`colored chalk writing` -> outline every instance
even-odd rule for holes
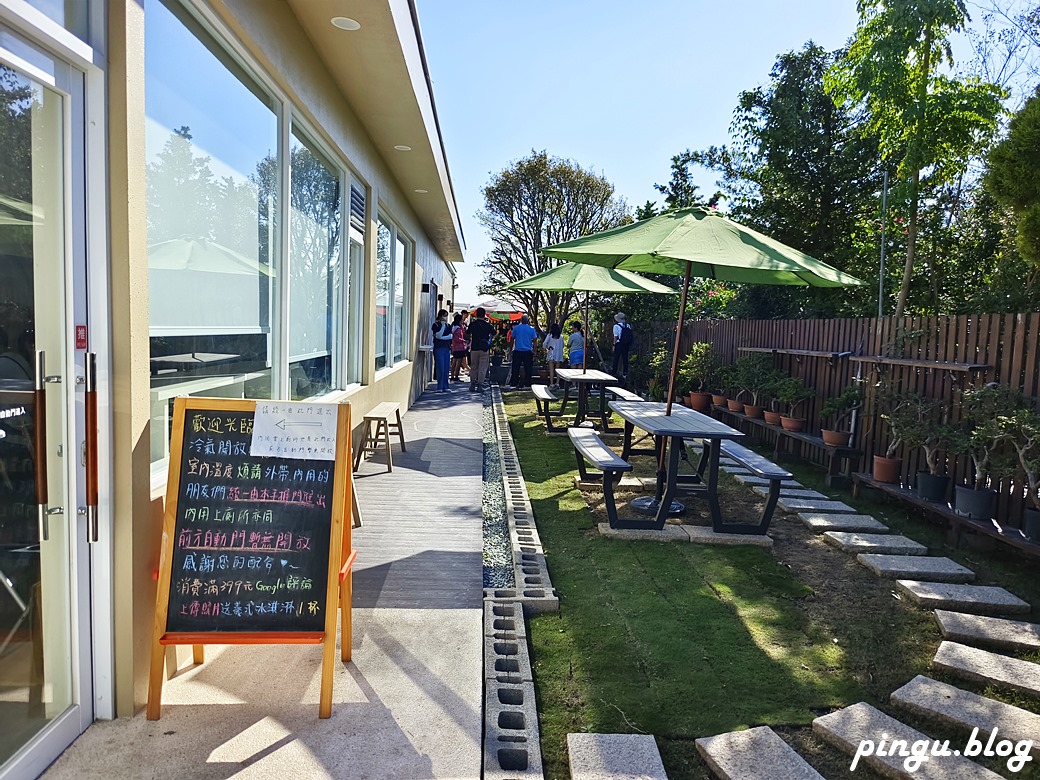
[[[170,592],[166,628],[167,632],[272,632],[321,631],[325,628],[334,472],[334,462],[307,457],[259,455],[251,446],[255,435],[253,411],[188,409],[184,421],[176,515],[170,566]]]

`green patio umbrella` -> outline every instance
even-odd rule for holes
[[[564,260],[623,270],[684,275],[678,323],[684,322],[689,281],[692,276],[742,283],[828,287],[860,285],[864,283],[795,249],[733,221],[710,208],[692,207],[668,212],[640,221],[541,249],[543,255]],[[670,415],[674,393],[681,328],[677,327],[669,383],[666,413]]]
[[[589,293],[595,292],[612,294],[625,293],[642,293],[677,294],[676,290],[632,272],[583,263],[565,263],[504,287],[503,290],[520,289],[551,291],[569,291],[586,292],[584,314],[585,339],[587,343],[588,335]],[[583,353],[582,370],[586,370],[587,348]]]

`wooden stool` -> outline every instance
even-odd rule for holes
[[[402,452],[406,451],[406,445],[404,436],[399,404],[392,402],[382,402],[364,416],[364,429],[360,445],[355,455],[354,470],[359,469],[364,453],[369,452],[375,453],[381,444],[385,446],[387,457],[388,472],[393,472],[390,433],[396,433],[399,438]],[[375,423],[375,431],[373,432],[373,423]],[[390,420],[392,416],[396,421]]]

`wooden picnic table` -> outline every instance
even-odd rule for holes
[[[608,414],[606,399],[606,386],[618,383],[617,378],[605,372],[591,369],[585,370],[578,368],[557,368],[555,374],[568,383],[572,382],[578,385],[578,407],[574,425],[580,425],[588,416],[588,399],[591,386],[598,384],[600,388],[600,407],[599,414],[604,430],[608,427]],[[568,386],[565,392],[564,398],[561,404],[561,413],[566,406],[570,391]]]

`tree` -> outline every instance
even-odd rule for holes
[[[1035,93],[1011,120],[1007,137],[992,150],[988,158],[988,168],[984,180],[985,185],[999,203],[1012,211],[1017,221],[1016,235],[1018,248],[1024,258],[1040,268],[1040,87]]]
[[[980,152],[996,127],[996,120],[1001,110],[1002,89],[975,78],[958,79],[940,72],[943,65],[954,65],[948,36],[961,30],[968,18],[963,0],[858,0],[859,24],[849,50],[827,73],[827,90],[840,104],[865,104],[868,114],[863,129],[878,136],[883,159],[898,160],[897,173],[904,184],[909,213],[905,264],[895,314],[901,317],[906,307],[917,247],[922,171],[937,181],[950,181],[962,172],[969,157]]]
[[[538,255],[542,248],[630,222],[631,218],[624,200],[615,196],[613,184],[569,160],[551,157],[543,150],[513,163],[493,177],[483,189],[485,207],[477,216],[492,240],[492,250],[481,266],[486,269],[480,292],[497,294],[507,285],[556,266],[560,262]],[[501,292],[529,313],[536,324],[544,314],[547,322],[563,322],[575,308],[575,293],[526,290]]]

